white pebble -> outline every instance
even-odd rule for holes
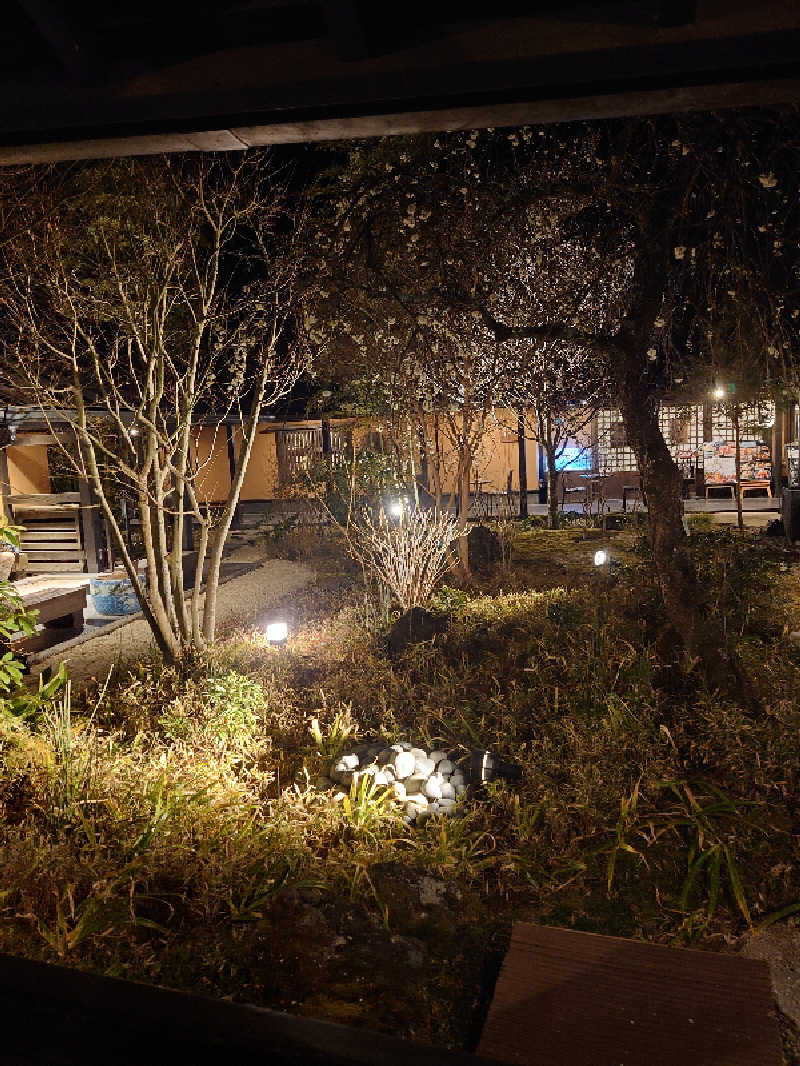
[[[438,803],[440,812],[444,814],[448,814],[452,813],[456,802],[452,799],[442,798]]]
[[[441,786],[441,795],[442,799],[449,799],[453,800],[455,796],[455,790],[451,783],[444,781]]]
[[[447,753],[442,750],[437,749],[430,752],[429,758],[436,764],[443,760],[447,758]]]
[[[405,751],[406,749],[403,744],[398,742],[390,746],[390,750],[394,752],[399,753]]]
[[[348,754],[341,757],[340,761],[344,770],[355,770],[359,765],[359,757],[355,754]]]
[[[433,775],[425,784],[425,795],[432,799],[440,799],[442,795],[442,782]]]
[[[416,759],[423,758],[428,758],[427,753],[425,750],[415,747],[410,748],[410,752]]]
[[[405,809],[407,814],[417,814],[428,810],[428,803],[424,796],[418,795],[409,799]]]
[[[399,781],[395,781],[392,785],[392,789],[395,799],[399,801],[403,801],[406,799],[407,793],[405,785]]]
[[[459,797],[465,794],[466,790],[466,786],[463,784],[458,784],[454,786],[456,796]]]
[[[426,757],[416,757],[415,766],[415,773],[419,774],[426,778],[430,776],[435,771],[435,765],[432,760]]]
[[[377,771],[373,776],[373,780],[375,785],[384,787],[388,786],[390,782],[387,777],[382,771]]]
[[[437,766],[437,771],[443,775],[450,774],[454,771],[454,765],[449,759],[442,759]]]
[[[451,776],[450,781],[452,785],[456,786],[465,784],[465,779],[463,774],[460,770],[456,770]]]
[[[407,741],[401,741],[400,744],[403,751],[410,752],[412,748],[412,744]]]
[[[395,776],[400,779],[404,779],[410,776],[414,772],[415,766],[415,758],[408,752],[404,751],[397,754],[394,761],[394,768]]]
[[[423,791],[427,777],[416,773],[405,780],[406,791],[409,795],[421,792]]]

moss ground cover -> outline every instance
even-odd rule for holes
[[[633,531],[606,538],[615,565],[600,572],[591,564],[597,543],[578,531],[527,530],[511,534],[511,559],[489,578],[440,589],[432,606],[448,618],[447,632],[389,662],[383,631],[370,627],[356,576],[334,557],[321,563],[319,581],[291,603],[297,627],[286,648],[271,648],[257,631],[236,630],[181,674],[144,661],[99,689],[84,688],[29,722],[6,717],[0,728],[0,950],[107,973],[204,991],[454,1046],[472,1045],[512,921],[518,918],[669,943],[732,951],[759,924],[791,918],[800,897],[800,653],[785,637],[800,625],[800,569],[794,556],[762,535],[725,531],[693,532],[692,542],[710,597],[752,680],[754,695],[746,701],[709,692],[663,621],[644,542]],[[419,738],[461,751],[489,748],[523,768],[518,784],[491,783],[464,804],[463,817],[411,829],[367,792],[342,803],[313,785],[329,758],[358,736]]]

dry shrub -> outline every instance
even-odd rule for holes
[[[438,583],[451,567],[451,545],[460,533],[458,522],[451,514],[443,513],[438,515],[418,508],[404,509],[396,520],[387,516],[382,508],[376,517],[366,509],[360,520],[348,528],[348,540],[352,552],[368,573],[390,592],[393,599],[405,610],[426,604]]]

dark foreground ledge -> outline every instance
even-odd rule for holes
[[[381,1066],[479,1066],[490,1061],[467,1054],[426,1047],[376,1033],[246,1005],[86,973],[0,954],[0,1062],[5,1066],[154,1066],[163,1062],[175,1066],[192,1066],[205,1062],[324,1066],[363,1064]]]

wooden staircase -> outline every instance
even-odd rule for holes
[[[20,540],[21,549],[28,557],[28,573],[83,572],[86,568],[86,556],[81,537],[80,508],[80,496],[77,491],[57,494],[17,495],[8,497],[7,502],[11,508],[14,523],[24,527]]]

